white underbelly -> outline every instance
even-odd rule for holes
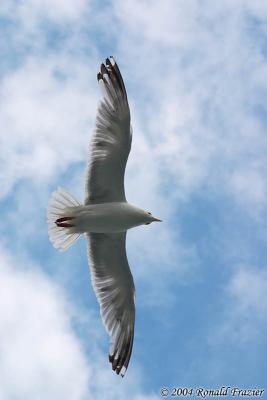
[[[81,233],[89,232],[96,233],[103,233],[122,232],[127,230],[133,227],[140,225],[140,222],[138,216],[134,214],[133,210],[130,205],[126,204],[116,203],[107,203],[103,204],[99,204],[95,205],[85,206],[80,210],[76,217],[74,222],[75,226],[75,231]]]
[[[131,224],[125,222],[125,221],[117,219],[106,217],[87,216],[83,218],[78,218],[76,225],[80,232],[85,232],[106,233],[117,232],[121,232],[131,228]]]

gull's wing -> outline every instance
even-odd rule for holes
[[[124,180],[124,174],[127,161],[131,146],[131,139],[130,112],[124,83],[118,67],[113,57],[106,59],[106,64],[101,64],[100,71],[97,76],[100,85],[103,90],[103,96],[98,109],[96,121],[96,129],[91,142],[90,155],[87,175],[86,188],[86,197],[85,204],[95,204],[100,203],[125,201]]]
[[[113,370],[118,374],[124,375],[127,369],[131,355],[134,335],[135,309],[134,299],[135,293],[133,278],[128,264],[125,245],[126,236],[126,232],[120,233],[105,234],[101,233],[87,233],[89,261],[91,273],[92,284],[100,306],[100,311],[103,322],[108,333],[111,337],[111,344],[109,354],[109,360],[112,364]]]

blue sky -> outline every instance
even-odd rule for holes
[[[266,269],[267,257],[267,137],[266,133],[267,75],[267,4],[259,0],[180,1],[122,0],[100,2],[83,0],[27,0],[23,2],[7,0],[0,7],[0,77],[1,205],[0,280],[1,292],[0,317],[0,398],[11,400],[26,398],[59,400],[112,399],[157,400],[161,387],[198,387],[215,388],[220,386],[265,387],[267,367],[267,274]],[[134,137],[126,173],[126,190],[128,201],[150,211],[163,219],[165,223],[140,227],[128,232],[127,253],[135,281],[137,317],[135,341],[131,362],[124,380],[114,375],[107,361],[108,339],[100,320],[98,305],[91,287],[84,238],[65,253],[58,253],[47,240],[46,207],[51,193],[60,184],[82,201],[89,141],[93,130],[97,105],[101,95],[96,79],[99,64],[109,55],[115,55],[123,74],[131,108]]]

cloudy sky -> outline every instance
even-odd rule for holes
[[[160,398],[160,387],[198,387],[215,388],[219,386],[265,387],[267,367],[267,132],[267,2],[260,0],[135,0],[94,1],[86,0],[5,0],[0,4],[0,145],[1,224],[0,255],[0,398],[7,400],[69,400],[108,399],[155,400]],[[113,373],[107,360],[108,338],[100,320],[98,305],[91,287],[84,238],[65,253],[58,253],[47,240],[46,207],[51,193],[60,184],[82,201],[84,197],[85,166],[100,93],[96,78],[99,65],[109,55],[114,55],[120,66],[128,92],[134,133],[132,150],[126,171],[126,191],[128,200],[162,218],[164,223],[140,227],[129,232],[127,243],[128,256],[135,282],[137,315],[135,341],[131,362],[124,380]]]

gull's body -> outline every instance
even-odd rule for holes
[[[82,234],[86,234],[92,282],[100,307],[101,316],[107,331],[111,337],[111,345],[109,355],[109,359],[112,364],[112,369],[123,376],[128,366],[132,350],[134,333],[135,311],[134,299],[135,295],[134,283],[127,259],[125,244],[127,230],[134,227],[160,220],[154,217],[150,213],[128,203],[125,196],[124,185],[124,173],[131,146],[132,131],[130,123],[130,112],[124,83],[117,65],[111,56],[101,67],[101,71],[97,76],[104,95],[99,107],[96,122],[96,130],[92,139],[86,184],[86,197],[83,205],[61,187],[53,193],[48,208],[48,227],[49,237],[54,246],[61,250],[66,250]]]
[[[143,210],[126,202],[113,202],[109,203],[95,204],[83,206],[72,209],[75,216],[75,220],[71,222],[74,226],[68,228],[70,233],[85,233],[89,232],[100,233],[108,233],[123,232],[129,229],[143,224],[145,215]],[[69,215],[72,215],[72,210],[69,210]]]

